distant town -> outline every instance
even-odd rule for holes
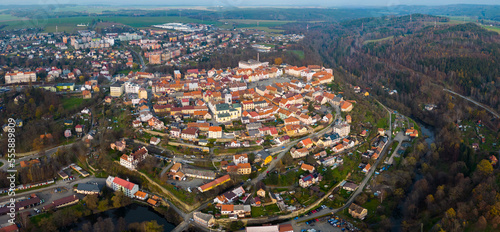
[[[33,28],[0,30],[0,106],[2,130],[1,144],[7,146],[7,132],[16,129],[15,187],[7,181],[10,165],[3,149],[0,161],[0,192],[0,231],[37,231],[38,227],[50,231],[229,231],[266,232],[365,231],[374,223],[384,222],[385,228],[413,227],[405,221],[391,227],[388,215],[396,208],[409,208],[405,214],[417,214],[418,207],[396,202],[406,196],[409,188],[428,189],[426,179],[434,169],[428,167],[440,158],[433,135],[414,115],[426,117],[445,108],[452,110],[454,103],[442,104],[432,100],[431,94],[415,105],[418,109],[403,113],[390,107],[400,104],[395,99],[413,100],[408,95],[400,96],[403,91],[409,91],[416,82],[393,85],[381,80],[378,86],[366,85],[360,76],[380,77],[363,68],[365,61],[357,63],[353,75],[334,63],[303,61],[304,57],[311,56],[304,47],[305,34],[290,29],[282,32],[249,28],[225,28],[212,24],[180,22],[156,23],[138,29],[100,20],[90,23],[78,22],[72,32],[55,28],[55,33]],[[450,179],[465,186],[483,177],[479,174],[466,181],[459,171],[488,173],[489,167],[498,163],[498,157],[491,153],[477,165],[472,152],[496,148],[495,134],[483,126],[492,122],[481,120],[458,120],[445,126],[463,132],[461,143],[448,144],[455,153],[450,159],[459,157],[468,160],[451,168],[456,176],[434,178]],[[453,189],[439,186],[433,194],[411,195],[436,208],[435,200],[453,193]],[[365,43],[353,41],[351,48],[338,51],[323,45],[325,51],[351,54],[340,57],[351,62]],[[445,212],[448,218],[461,217],[452,209]],[[11,214],[15,208],[16,223],[6,223]],[[13,190],[17,193],[15,202],[8,196]],[[458,93],[445,89],[449,94],[468,99]],[[308,21],[301,25],[308,33],[310,29]],[[373,95],[383,96],[391,100],[385,102]],[[380,59],[375,67],[381,69],[384,60]],[[360,21],[361,35],[366,24]],[[405,75],[386,75],[396,79]],[[439,221],[430,216],[424,220]],[[491,115],[495,112],[483,106]]]

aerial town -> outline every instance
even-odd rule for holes
[[[410,105],[416,110],[399,112],[400,101],[412,99],[401,90],[409,91],[414,83],[390,85],[386,80],[365,85],[360,73],[365,71],[361,65],[350,73],[344,67],[326,62],[308,62],[307,34],[257,28],[238,28],[240,21],[222,21],[218,24],[186,22],[151,23],[139,29],[99,19],[90,24],[78,23],[73,30],[56,26],[54,32],[31,28],[0,30],[0,114],[2,122],[0,169],[0,231],[88,231],[245,231],[249,232],[386,231],[380,228],[424,228],[424,224],[386,217],[397,208],[407,217],[418,215],[418,205],[403,201],[407,196],[424,201],[428,208],[437,210],[437,200],[454,193],[453,188],[443,188],[445,180],[452,179],[459,185],[470,185],[490,175],[489,167],[497,164],[499,158],[490,152],[481,159],[474,157],[474,153],[496,148],[495,134],[488,129],[494,120],[457,120],[444,126],[461,133],[439,132],[444,137],[454,135],[461,142],[446,144],[454,153],[450,160],[465,159],[449,168],[456,176],[435,175],[443,184],[430,191],[430,173],[439,173],[430,163],[443,159],[440,155],[445,149],[436,145],[436,137],[420,119],[445,109],[452,110],[460,103],[455,97],[445,97],[446,104],[433,101],[431,94],[421,102]],[[354,41],[345,59],[353,59],[365,43]],[[460,217],[463,205],[447,211],[444,221]],[[8,156],[12,138],[15,137],[15,160]],[[477,112],[467,107],[469,114],[484,116],[486,111]],[[303,32],[316,30],[306,22]],[[412,189],[426,190],[429,194],[414,193]],[[498,217],[496,208],[487,208]],[[469,180],[461,172],[467,172],[473,180]],[[378,230],[369,230],[376,222]],[[427,215],[434,223],[439,220]]]
[[[401,143],[418,137],[418,130],[402,116],[400,128],[391,130],[385,121],[380,128],[358,122],[357,101],[343,96],[343,92],[334,90],[332,84],[336,82],[333,70],[319,65],[295,66],[260,61],[258,52],[269,52],[270,47],[249,41],[258,38],[267,42],[292,43],[299,41],[304,36],[288,35],[268,37],[225,32],[206,25],[170,23],[135,32],[99,34],[94,31],[82,30],[75,34],[59,33],[24,33],[20,35],[3,35],[2,55],[49,61],[46,66],[29,63],[28,67],[6,68],[4,92],[15,89],[15,102],[20,105],[28,100],[31,87],[62,96],[72,115],[61,109],[50,112],[40,112],[38,117],[62,124],[59,130],[46,131],[36,140],[42,144],[34,147],[45,151],[21,158],[19,169],[41,166],[50,160],[45,155],[63,153],[61,149],[75,143],[81,143],[85,152],[84,158],[56,170],[54,178],[16,186],[17,191],[56,186],[55,190],[35,192],[16,203],[16,210],[30,212],[34,215],[89,201],[89,196],[102,196],[105,189],[122,192],[122,196],[156,207],[172,207],[184,221],[176,227],[182,229],[189,227],[211,229],[230,227],[236,222],[259,224],[278,217],[304,221],[300,226],[289,224],[262,226],[247,226],[247,231],[292,231],[296,228],[305,228],[317,221],[315,213],[319,212],[331,218],[324,222],[331,227],[358,229],[355,224],[333,215],[334,209],[347,204],[367,185],[367,180],[392,166],[394,155],[398,158],[401,152],[387,155],[389,142],[395,138]],[[146,64],[181,67],[189,62],[198,61],[219,49],[249,45],[255,51],[256,59],[238,61],[238,67],[199,69],[175,69],[171,72],[145,72]],[[350,218],[362,220],[368,215],[367,209],[351,202],[349,208]],[[107,172],[101,159],[112,159],[105,165],[120,166],[126,170]],[[356,86],[351,89],[364,102],[370,93]],[[16,118],[17,127],[26,127],[24,118]],[[112,200],[114,206],[125,205],[129,200]],[[6,218],[10,208],[2,207],[0,213]],[[149,182],[156,186],[133,182],[131,179]],[[380,114],[387,114],[386,110],[379,106]]]

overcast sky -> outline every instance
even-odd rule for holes
[[[170,5],[185,6],[193,5],[202,6],[216,6],[220,5],[227,6],[293,6],[295,5],[300,6],[310,5],[308,6],[383,6],[406,5],[438,5],[461,4],[487,4],[496,5],[500,4],[500,1],[496,0],[250,0],[252,1],[246,0],[144,0],[140,1],[134,0],[86,0],[82,1],[66,0],[1,0],[0,5],[11,4],[40,5],[51,4],[49,5],[66,4],[93,4],[126,5],[162,5],[166,6]]]

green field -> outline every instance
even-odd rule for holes
[[[393,36],[389,36],[387,37],[378,39],[368,40],[364,41],[363,44],[365,44],[373,42],[379,42],[387,40],[392,39],[395,37]]]
[[[199,23],[221,25],[222,23],[213,21],[201,20],[185,17],[168,16],[154,17],[124,17],[114,16],[112,17],[81,17],[59,18],[45,18],[33,20],[32,19],[26,20],[15,20],[15,18],[9,21],[4,21],[0,23],[8,26],[4,29],[12,29],[36,27],[43,27],[46,32],[55,32],[57,27],[58,31],[74,32],[74,31],[87,29],[87,27],[77,27],[77,24],[91,24],[92,20],[96,20],[100,19],[106,22],[112,22],[127,25],[132,27],[141,28],[149,27],[153,25],[173,22],[190,23]],[[7,15],[2,17],[8,19],[13,16]]]
[[[23,20],[26,18],[22,18],[10,15],[11,14],[0,14],[0,22],[6,21],[19,20]]]
[[[221,26],[221,27],[226,28],[232,28],[234,27],[242,29],[249,29],[262,30],[266,32],[273,33],[281,33],[284,31],[283,30],[272,28],[270,27],[277,27],[284,24],[295,22],[296,21],[274,20],[265,20],[245,19],[228,19],[224,20],[220,20],[220,22],[229,23]]]
[[[490,26],[486,25],[482,25],[482,27],[488,30],[496,32],[500,34],[500,27]]]

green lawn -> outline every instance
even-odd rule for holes
[[[300,60],[301,58],[301,60],[305,58],[304,51],[298,50],[288,50],[287,52],[291,53],[299,57]]]
[[[280,213],[279,206],[278,208],[277,204],[271,204],[266,206],[260,207],[252,207],[251,213],[252,217],[257,217],[270,215],[274,215]]]
[[[251,211],[251,215],[253,219],[254,218],[267,215],[265,211],[264,212],[264,207],[252,207]]]
[[[62,98],[62,100],[63,108],[69,111],[70,111],[82,104],[85,101],[89,99],[85,99],[76,97],[71,97],[69,98]]]
[[[388,123],[389,119],[386,117],[382,118],[377,121],[377,128],[387,128],[388,130],[389,126],[389,121]]]
[[[288,173],[284,174],[277,174],[273,172],[269,174],[268,175],[264,180],[265,185],[280,186],[291,186],[298,182],[300,175],[304,175],[304,176],[308,174],[301,170],[301,171],[297,172],[293,171],[289,171]]]

